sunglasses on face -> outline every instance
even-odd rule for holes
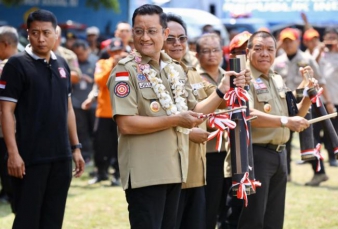
[[[168,37],[166,40],[167,44],[175,44],[176,42],[176,41],[182,44],[186,42],[187,41],[187,37],[185,36],[182,36],[178,37]]]

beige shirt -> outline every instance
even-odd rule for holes
[[[183,189],[188,188],[200,187],[206,185],[206,144],[199,143],[195,143],[189,140],[189,161],[187,181],[181,185]],[[201,77],[198,73],[194,68],[190,68],[187,73],[189,81],[192,87],[192,91],[197,101],[201,101],[207,98],[211,94],[216,90],[216,86],[205,81]],[[206,130],[206,122],[199,125],[199,128]]]
[[[275,60],[273,68],[278,74],[282,76],[287,87],[294,91],[299,85],[303,79],[299,71],[300,67],[310,66],[314,72],[314,76],[318,81],[319,84],[325,84],[326,82],[322,75],[321,70],[320,72],[319,66],[315,60],[311,55],[305,53],[298,49],[296,56],[290,61],[285,53],[277,57]]]
[[[177,131],[175,127],[152,133],[139,135],[127,135],[119,134],[118,155],[119,165],[121,176],[122,186],[124,190],[128,188],[129,177],[130,178],[131,188],[136,188],[155,185],[185,182],[187,178],[188,166],[188,135]],[[155,93],[151,87],[151,84],[143,74],[137,72],[137,65],[132,55],[130,55],[119,61],[118,65],[113,69],[107,84],[110,91],[110,95],[113,108],[113,118],[117,115],[125,115],[132,116],[136,115],[152,117],[167,116],[165,111],[160,104],[158,110],[151,105],[159,101]],[[161,53],[161,68],[148,57],[142,57],[142,64],[149,64],[152,68],[158,72],[157,77],[160,77],[169,94],[173,97],[167,77],[169,65],[174,66],[175,70],[179,72],[181,81],[185,83],[186,95],[186,100],[189,110],[193,109],[197,103],[192,93],[191,87],[183,70],[179,64],[174,63],[172,59],[165,53]],[[115,77],[117,76],[124,75],[124,77]]]
[[[199,65],[197,68],[198,73],[202,76],[203,79],[213,85],[217,86],[221,81],[224,76],[225,72],[222,68],[219,67],[219,76],[216,81]],[[207,153],[212,152],[217,152],[216,145],[217,140],[218,139],[214,138],[207,142]],[[221,151],[225,151],[226,150],[224,142],[225,144],[227,140],[227,134],[225,130],[223,137]],[[211,132],[216,130],[208,128],[208,132],[209,130]],[[217,109],[216,112],[218,111]]]
[[[182,61],[186,66],[197,67],[199,63],[198,59],[196,57],[196,52],[188,51],[187,51],[183,57]]]
[[[68,49],[61,46],[59,46],[55,52],[57,54],[64,58],[68,64],[71,71],[76,71],[80,78],[82,74],[82,73],[79,67],[79,65],[78,60],[76,54],[72,51]]]
[[[232,176],[231,167],[231,156],[228,136],[227,131],[224,131],[221,149],[220,151],[223,152],[227,151],[227,154],[224,163],[224,177],[230,177]],[[219,67],[219,76],[216,81],[199,65],[197,68],[198,72],[200,73],[204,80],[216,86],[219,84],[224,76],[225,72],[222,68]],[[207,153],[212,152],[217,152],[216,147],[217,142],[217,138],[214,138],[207,142]],[[215,131],[212,129],[208,129],[209,132]]]
[[[281,76],[275,73],[270,70],[269,74],[270,75],[266,76],[257,70],[250,64],[250,68],[252,79],[249,92],[250,97],[249,101],[250,107],[264,112],[264,105],[268,103],[271,107],[269,114],[274,115],[284,116],[288,116],[288,111],[285,93],[288,90],[285,85]],[[269,143],[278,145],[279,144],[283,144],[287,142],[290,136],[290,132],[288,128],[258,128],[252,127],[252,143],[255,144],[256,143],[265,144]]]

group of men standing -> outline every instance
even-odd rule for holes
[[[198,185],[186,185],[188,176],[197,176],[200,170],[189,170],[191,165],[202,169],[205,149],[203,145],[207,135],[203,129],[203,121],[196,112],[207,114],[222,106],[224,94],[230,90],[229,75],[235,75],[235,86],[240,87],[250,84],[250,97],[251,115],[257,116],[257,120],[252,121],[252,134],[254,165],[257,180],[262,181],[262,187],[257,189],[257,193],[249,196],[249,206],[242,209],[238,222],[238,228],[283,228],[285,194],[287,177],[285,144],[289,138],[289,130],[300,132],[309,126],[308,121],[303,118],[312,103],[307,96],[297,105],[299,110],[298,116],[289,117],[286,95],[288,90],[281,76],[270,70],[275,60],[277,46],[275,38],[271,34],[262,31],[255,33],[249,38],[247,47],[248,67],[251,71],[251,77],[246,76],[246,71],[238,73],[220,71],[217,67],[205,76],[210,78],[209,82],[197,81],[192,75],[193,69],[185,69],[183,62],[185,51],[183,44],[187,35],[183,24],[164,13],[160,7],[153,5],[143,5],[135,10],[132,19],[134,45],[137,50],[119,62],[112,72],[108,82],[113,108],[113,118],[117,122],[119,133],[119,158],[122,186],[126,193],[131,228],[206,228],[206,222],[202,219],[208,214]],[[211,62],[215,61],[217,53],[221,53],[219,42],[213,35],[204,35],[197,45],[197,56]],[[304,73],[314,74],[308,66],[300,70],[306,85],[312,87],[314,82],[307,82]],[[201,147],[193,147],[187,143],[189,139]],[[271,105],[268,113],[265,107],[266,103]],[[199,176],[203,184],[205,176]],[[189,203],[196,208],[189,209]],[[195,130],[198,125],[203,130]],[[194,224],[197,217],[199,225]],[[207,174],[209,164],[207,156]],[[189,210],[196,213],[189,215]],[[166,52],[162,52],[163,44]],[[196,131],[200,133],[196,139]],[[223,156],[221,163],[225,163]],[[193,162],[192,158],[199,159]],[[201,202],[190,201],[195,199]],[[169,58],[168,53],[173,59]]]
[[[226,107],[225,94],[230,91],[230,76],[235,76],[233,84],[237,87],[249,86],[250,113],[258,119],[251,121],[255,176],[263,185],[252,195],[248,196],[249,203],[248,207],[240,207],[230,228],[283,228],[286,185],[287,179],[287,163],[285,145],[290,136],[290,131],[300,132],[310,126],[304,117],[312,103],[307,95],[297,105],[299,114],[290,117],[286,95],[289,91],[280,75],[272,71],[277,49],[277,42],[269,32],[260,31],[246,37],[245,41],[234,47],[234,53],[245,50],[247,54],[247,69],[240,72],[222,70],[219,66],[222,59],[222,51],[219,37],[214,34],[204,34],[197,42],[196,56],[201,64],[197,69],[188,65],[191,53],[187,52],[187,31],[184,23],[179,16],[164,13],[160,6],[146,4],[135,10],[132,19],[134,50],[126,57],[111,64],[111,75],[104,74],[102,86],[107,85],[105,93],[110,95],[112,117],[118,128],[118,160],[122,186],[126,194],[131,228],[211,228],[215,228],[218,214],[227,192],[231,189],[229,150],[225,143],[220,153],[213,146],[207,149],[206,144],[211,130],[201,116]],[[75,177],[80,176],[84,170],[84,164],[76,131],[75,117],[71,101],[71,89],[70,70],[64,59],[55,55],[52,49],[57,39],[55,16],[50,11],[39,10],[30,14],[27,21],[30,44],[23,53],[10,58],[3,70],[0,85],[0,95],[4,136],[8,152],[8,171],[13,180],[15,221],[12,228],[61,228],[67,194],[71,179],[71,156],[75,163]],[[317,81],[309,81],[304,75],[314,75],[311,67],[300,68],[301,85],[308,88],[315,86]],[[228,169],[226,179],[224,169]],[[224,141],[229,140],[225,134]]]

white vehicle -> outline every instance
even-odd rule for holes
[[[167,13],[172,13],[176,15],[181,16],[187,27],[187,34],[190,41],[194,41],[195,40],[200,36],[202,35],[202,27],[207,24],[212,25],[214,29],[219,31],[221,35],[223,43],[222,45],[228,45],[229,43],[229,38],[228,33],[225,29],[223,24],[221,20],[214,15],[208,12],[201,10],[196,9],[180,8],[163,8],[164,12]]]

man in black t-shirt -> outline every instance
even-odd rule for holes
[[[72,175],[72,156],[75,163],[75,177],[80,177],[84,170],[84,162],[80,152],[81,145],[78,141],[75,119],[70,96],[71,89],[70,76],[70,70],[64,59],[56,55],[51,51],[57,38],[56,29],[56,18],[50,11],[38,10],[28,16],[27,25],[30,44],[26,48],[24,52],[10,58],[3,69],[0,85],[0,98],[2,109],[2,125],[6,144],[8,151],[8,172],[12,179],[14,195],[14,210],[16,215],[13,224],[13,228],[37,229],[41,228],[56,229],[62,228],[62,224],[67,195]]]

